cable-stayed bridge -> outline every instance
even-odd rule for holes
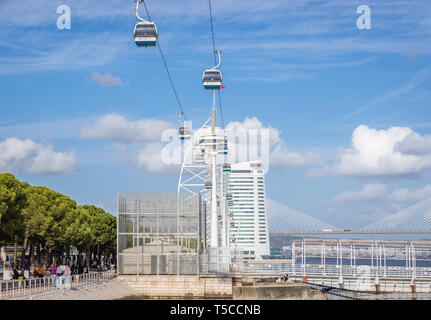
[[[268,218],[269,230],[271,235],[296,235],[329,234],[431,234],[431,197],[430,197],[373,223],[358,230],[349,230],[338,228],[290,207],[268,198]]]
[[[312,237],[303,237],[299,240],[295,239],[283,246],[284,255],[290,259],[278,263],[273,260],[269,263],[257,266],[251,265],[246,268],[244,272],[288,274],[289,279],[329,288],[338,288],[356,291],[379,292],[411,292],[431,293],[431,241],[422,240],[414,241],[355,239],[357,240],[325,237],[320,238]],[[431,234],[431,198],[428,198],[357,230],[344,230],[285,205],[270,199],[267,200],[269,230],[271,235],[285,235],[350,234]]]

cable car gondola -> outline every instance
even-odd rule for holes
[[[221,63],[220,51],[217,50],[216,52],[218,55],[219,61],[218,65],[210,69],[204,71],[202,79],[204,88],[207,89],[220,89],[222,85],[222,74],[220,70],[218,70],[219,67]]]
[[[204,156],[203,154],[197,154],[195,157],[195,162],[198,164],[203,164],[205,163]]]
[[[213,69],[209,69],[204,72],[203,77],[203,84],[205,89],[220,89],[222,84],[222,75],[220,70]]]
[[[156,46],[157,42],[158,34],[157,28],[155,23],[147,21],[139,16],[138,12],[139,4],[142,0],[137,0],[136,13],[137,18],[142,21],[136,23],[134,30],[134,36],[135,44],[140,47]]]
[[[205,184],[205,189],[211,189],[212,187],[212,182],[210,181],[206,181]]]
[[[218,144],[217,150],[218,148],[218,154],[228,154],[228,146],[227,139],[225,136],[224,141],[222,144]]]
[[[187,140],[191,138],[191,131],[189,127],[185,125],[181,125],[183,126],[179,126],[178,131],[178,135],[180,140]]]
[[[228,163],[224,163],[222,166],[223,171],[226,172],[230,172],[231,170],[231,165]]]

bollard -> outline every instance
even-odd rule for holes
[[[338,280],[339,288],[342,289],[343,287],[343,278],[341,274],[340,275]]]
[[[378,275],[375,279],[375,291],[377,294],[380,290],[380,283]]]
[[[412,279],[411,282],[410,286],[411,290],[411,293],[415,293],[415,279]]]

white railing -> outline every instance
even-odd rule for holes
[[[356,265],[329,265],[307,264],[275,263],[271,262],[265,263],[215,263],[201,262],[200,269],[202,274],[209,273],[230,273],[235,274],[276,275],[308,276],[306,275],[327,276],[350,276],[357,277],[365,275],[376,276],[383,278],[387,277],[400,278],[418,278],[431,279],[431,267],[380,266]]]
[[[353,266],[348,265],[346,266],[335,265],[299,264],[263,264],[255,264],[243,265],[238,268],[239,273],[283,274],[296,275],[296,276],[305,275],[340,276],[340,274],[344,276],[360,276],[365,274],[374,276],[385,277],[410,278],[431,278],[431,267],[380,267],[363,265]]]
[[[109,271],[105,272],[92,272],[84,274],[58,277],[57,276],[55,285],[50,277],[37,278],[22,280],[16,280],[0,281],[0,299],[5,299],[36,294],[44,292],[53,291],[60,289],[65,290],[80,287],[91,286],[105,281],[112,280],[116,275],[112,272]]]

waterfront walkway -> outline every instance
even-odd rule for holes
[[[45,292],[11,298],[8,299],[13,300],[114,300],[123,298],[128,296],[132,296],[136,294],[134,290],[129,287],[119,279],[117,278],[111,280],[95,284],[87,285],[88,286],[74,287],[69,290],[62,290],[56,289]]]
[[[53,285],[49,277],[34,279],[20,280],[0,281],[0,300],[4,299],[15,300],[97,300],[101,299],[105,300],[122,298],[131,295],[135,294],[134,290],[117,278],[115,272],[109,271],[107,272],[91,272],[87,274],[77,275],[71,276],[68,280],[64,280],[64,284],[62,288]]]

